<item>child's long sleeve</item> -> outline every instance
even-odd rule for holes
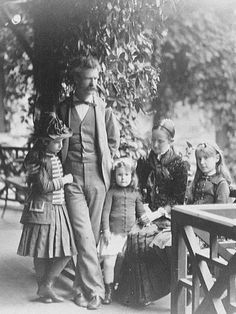
[[[49,174],[53,170],[49,169],[49,165],[45,166],[41,165],[41,166],[38,173],[35,176],[35,182],[40,193],[49,193],[60,189],[63,188],[64,184],[62,177],[56,178],[53,179]]]
[[[112,202],[113,194],[111,190],[109,190],[106,195],[105,201],[103,209],[102,218],[102,229],[103,231],[109,229],[109,218],[112,206]]]
[[[215,203],[222,203],[220,204],[228,203],[229,201],[229,197],[230,191],[228,183],[224,180],[225,181],[220,182],[218,186],[217,187],[216,192],[216,196]]]

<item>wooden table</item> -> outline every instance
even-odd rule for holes
[[[171,314],[186,314],[186,289],[192,290],[192,313],[197,314],[215,313],[220,314],[232,313],[236,305],[236,291],[235,286],[236,264],[236,252],[235,248],[236,234],[236,204],[215,204],[211,205],[189,205],[175,206],[172,212],[172,279],[171,302]],[[201,249],[196,232],[200,235],[206,236],[205,241],[209,243],[208,255]],[[192,267],[192,276],[187,275],[187,252],[188,252]],[[220,237],[226,239],[233,239],[230,241],[219,241]],[[228,293],[224,299],[225,292]]]

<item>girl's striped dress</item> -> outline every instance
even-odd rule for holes
[[[33,223],[24,224],[22,234],[17,253],[23,256],[28,256],[40,258],[49,258],[67,256],[71,256],[77,254],[76,247],[74,241],[72,229],[66,207],[65,205],[64,188],[56,189],[60,187],[59,181],[63,176],[63,172],[62,165],[59,159],[56,155],[47,153],[51,160],[53,183],[55,187],[55,191],[53,191],[52,203],[51,224],[31,224]]]

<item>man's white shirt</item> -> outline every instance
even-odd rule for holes
[[[82,122],[84,118],[88,111],[89,107],[89,105],[85,104],[78,104],[80,105],[76,105],[75,107],[78,114],[81,120]]]
[[[89,109],[89,105],[85,103],[84,104],[82,103],[75,106],[75,107],[78,114],[81,120],[82,122],[87,113]],[[93,96],[89,97],[85,100],[88,102],[93,102],[93,97],[91,97]],[[74,99],[76,99],[76,96],[74,96]]]

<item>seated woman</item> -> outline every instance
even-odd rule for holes
[[[128,238],[126,250],[120,276],[120,281],[117,292],[118,297],[121,302],[127,305],[141,304],[145,305],[166,295],[170,292],[170,257],[171,243],[170,220],[171,209],[173,205],[184,203],[188,174],[187,165],[175,151],[173,145],[175,130],[172,120],[165,119],[158,125],[153,127],[152,134],[152,149],[147,159],[138,161],[137,173],[140,181],[140,187],[145,201],[158,218],[150,225],[136,232],[131,232]]]

